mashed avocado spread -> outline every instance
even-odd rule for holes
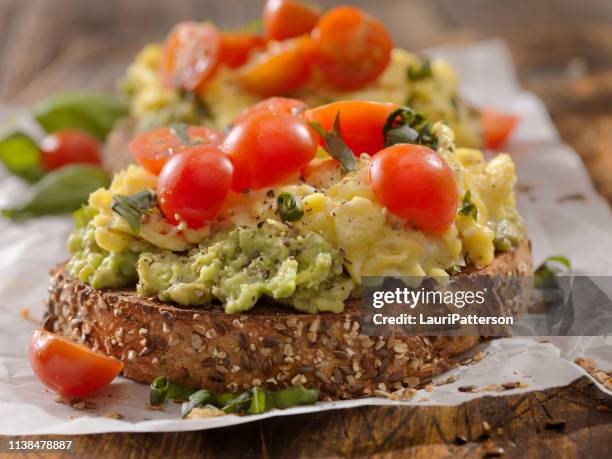
[[[95,227],[90,223],[74,232],[69,245],[74,254],[68,266],[71,273],[96,288],[117,288],[136,283],[139,294],[144,297],[155,296],[164,301],[172,301],[185,306],[207,305],[216,300],[222,301],[227,313],[235,313],[251,309],[261,297],[265,296],[294,307],[301,311],[312,313],[323,311],[340,312],[354,285],[344,273],[342,255],[320,235],[311,231],[300,232],[278,221],[269,220],[250,227],[239,227],[218,233],[212,238],[201,243],[186,254],[155,249],[147,244],[135,244],[122,253],[107,252],[96,245],[94,237]]]

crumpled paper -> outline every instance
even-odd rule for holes
[[[27,360],[27,342],[36,324],[23,318],[19,311],[27,307],[33,319],[41,319],[48,281],[48,269],[68,256],[65,246],[73,222],[68,217],[52,217],[16,224],[0,219],[0,414],[0,434],[77,434],[111,432],[147,432],[197,430],[233,425],[273,417],[368,405],[454,405],[477,397],[546,389],[567,384],[586,373],[572,361],[578,356],[592,357],[601,369],[612,370],[612,339],[601,337],[555,337],[546,339],[530,338],[499,339],[481,344],[478,349],[486,355],[479,363],[460,367],[438,378],[443,381],[451,375],[458,375],[457,382],[433,387],[432,391],[421,390],[410,401],[399,402],[378,398],[331,402],[243,417],[232,415],[206,419],[180,420],[179,405],[168,403],[163,411],[152,411],[147,407],[148,387],[120,378],[88,400],[95,404],[97,408],[79,411],[55,401],[55,395],[45,389],[33,374]],[[609,206],[594,190],[587,173],[578,155],[560,141],[542,102],[532,94],[519,88],[506,45],[494,40],[463,47],[448,47],[431,50],[431,54],[448,59],[461,76],[464,96],[477,105],[494,107],[519,114],[521,122],[507,149],[515,160],[521,188],[530,191],[517,193],[518,206],[527,223],[536,263],[551,255],[562,254],[568,257],[577,273],[603,276],[612,274],[612,217]],[[0,206],[10,205],[25,194],[24,187],[19,181],[0,171]],[[471,393],[457,391],[459,386],[483,386],[515,381],[523,382],[528,386],[507,391]],[[558,202],[559,198],[579,193],[587,199]],[[0,119],[10,113],[0,108]]]

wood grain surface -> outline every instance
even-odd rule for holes
[[[502,447],[504,457],[612,457],[612,400],[584,378],[564,387],[519,395],[480,399],[455,407],[368,407],[281,418],[205,432],[165,434],[112,434],[75,437],[75,457],[332,457],[336,456],[421,457],[478,457],[499,452],[493,447]],[[518,1],[490,0],[351,0],[380,17],[390,28],[398,45],[413,50],[444,43],[462,43],[481,38],[500,37],[508,42],[522,85],[543,98],[561,135],[582,157],[598,190],[612,203],[612,2],[608,0],[546,0]],[[185,19],[209,19],[228,26],[239,25],[259,16],[262,1],[250,0],[0,0],[0,101],[25,105],[51,92],[66,89],[90,89],[113,90],[115,82],[138,49],[148,42],[162,39],[173,23]],[[484,420],[491,426],[491,438],[482,437]],[[0,451],[4,451],[8,438],[1,438]],[[316,1],[327,6],[346,2]],[[564,427],[554,427],[554,421],[564,421]],[[461,436],[468,442],[459,446]]]

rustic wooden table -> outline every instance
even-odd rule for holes
[[[272,456],[351,456],[420,457],[481,456],[492,452],[491,445],[504,448],[504,457],[612,457],[612,401],[584,378],[564,387],[521,395],[479,399],[457,407],[371,407],[281,418],[205,432],[166,434],[109,434],[75,438],[77,456],[140,457],[224,456],[231,457]],[[496,36],[508,41],[522,84],[543,98],[563,139],[581,155],[599,191],[612,202],[612,3],[608,0],[507,2],[502,0],[387,0],[353,1],[378,15],[391,29],[398,45],[415,50],[440,43],[461,42]],[[0,0],[0,101],[27,104],[55,90],[80,88],[110,90],[135,52],[148,41],[161,40],[173,23],[188,18],[211,19],[225,25],[237,25],[258,17],[262,1],[246,0],[103,0]],[[491,440],[483,438],[483,420],[491,424]],[[565,420],[565,427],[551,428],[550,420]],[[326,6],[343,2],[318,1]],[[465,437],[467,444],[459,445],[458,437]]]

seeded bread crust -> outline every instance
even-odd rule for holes
[[[218,308],[206,309],[179,308],[157,300],[139,298],[133,289],[115,290],[96,290],[67,274],[65,265],[60,265],[51,271],[51,284],[44,326],[48,329],[105,354],[118,358],[124,362],[123,376],[147,384],[160,374],[195,388],[200,387],[219,392],[243,390],[260,385],[274,390],[296,384],[320,388],[323,399],[346,399],[372,395],[379,391],[390,391],[406,387],[414,387],[449,369],[454,363],[454,358],[470,349],[480,341],[480,337],[370,337],[359,333],[359,301],[348,301],[343,313],[306,314],[275,304],[261,304],[244,314],[230,315]],[[461,272],[475,275],[529,275],[533,272],[529,243],[525,242],[514,251],[499,254],[491,265],[479,271],[470,266]]]

